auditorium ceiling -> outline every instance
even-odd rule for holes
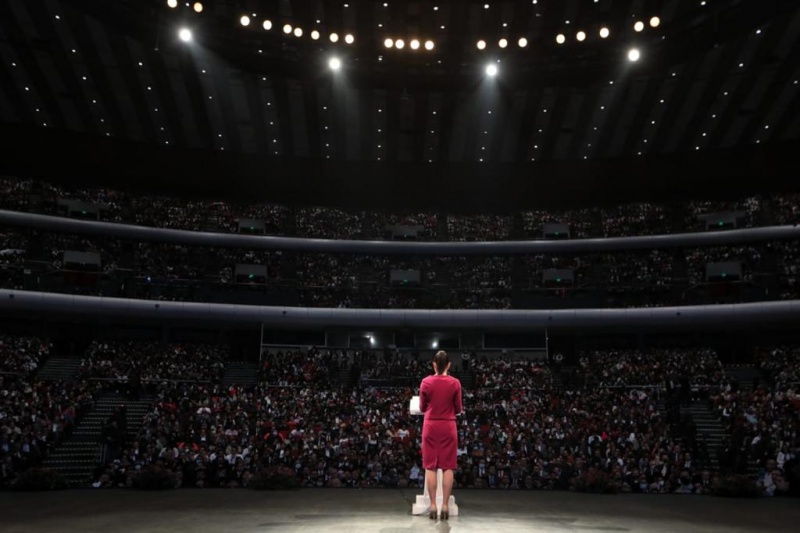
[[[549,0],[503,1],[489,0],[365,1],[357,0],[205,1],[200,14],[185,0],[172,9],[166,0],[8,0],[0,3],[0,122],[164,146],[291,158],[361,162],[501,163],[579,161],[722,149],[798,139],[800,128],[800,4],[795,0]],[[193,40],[184,43],[177,35],[181,28],[191,29]],[[332,71],[328,64],[333,55],[341,60],[341,70]],[[627,59],[632,47],[641,53],[638,62]],[[498,68],[496,77],[485,75],[489,62]],[[607,38],[598,35],[603,26],[610,30]],[[404,40],[403,50],[393,45],[396,39]],[[412,50],[411,40],[419,39],[419,49]]]

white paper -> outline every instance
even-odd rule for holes
[[[420,396],[414,396],[410,400],[409,409],[410,415],[423,415],[423,413],[420,409]]]

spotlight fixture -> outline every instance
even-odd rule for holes
[[[394,42],[391,38],[387,38],[384,40],[384,44],[385,48],[391,48],[394,46]]]
[[[576,39],[580,42],[581,42],[585,41],[586,37],[586,33],[583,31],[578,31],[576,35]]]
[[[634,62],[638,61],[640,58],[640,51],[636,48],[631,48],[628,53],[628,57],[629,61]]]
[[[240,19],[240,24],[245,27],[249,26],[250,22],[250,17],[246,15],[243,15]]]
[[[293,32],[295,36],[296,37],[300,38],[303,34],[303,30],[299,27],[296,27]]]
[[[499,47],[502,48],[506,48],[508,44],[508,43],[507,39],[503,38],[501,38],[498,43]]]
[[[332,57],[329,61],[328,64],[331,70],[338,71],[341,67],[341,63],[340,59],[336,57]]]
[[[312,40],[318,40],[320,37],[320,35],[319,31],[315,30],[312,30],[310,34]]]
[[[403,39],[397,39],[395,42],[395,47],[398,49],[403,49],[405,45],[405,43]]]
[[[559,44],[563,44],[566,42],[566,38],[564,34],[558,34],[556,37],[556,42]]]
[[[176,8],[178,4],[178,0],[167,0],[167,5],[171,8]]]
[[[202,13],[204,8],[202,2],[196,2],[193,4],[193,8],[196,13]]]
[[[410,42],[410,48],[414,50],[418,50],[420,46],[420,43],[418,39],[412,39]]]
[[[486,48],[486,42],[483,40],[479,40],[476,45],[479,50],[482,50]]]
[[[655,28],[659,26],[661,21],[660,22],[660,17],[656,16],[653,16],[650,20],[650,26],[653,28]]]
[[[285,34],[291,34],[293,29],[291,25],[289,24],[285,24],[282,29]]]
[[[432,40],[427,40],[425,43],[425,49],[429,51],[434,49],[435,44],[434,43]]]
[[[518,44],[520,48],[524,48],[527,47],[528,43],[528,42],[527,38],[523,37],[518,40]]]
[[[641,21],[637,21],[634,25],[634,30],[637,32],[641,32],[643,31],[645,26],[643,22]]]
[[[331,33],[329,37],[330,41],[333,43],[337,43],[339,39],[339,37],[337,33]]]
[[[491,63],[486,66],[485,70],[486,74],[490,77],[494,77],[496,76],[498,72],[498,68],[497,67],[494,63]]]
[[[354,36],[351,34],[346,34],[345,37],[345,42],[348,44],[353,44],[354,40]]]
[[[272,29],[273,25],[271,20],[267,19],[263,21],[262,27],[266,30],[268,31]]]
[[[599,32],[600,37],[604,39],[608,37],[610,34],[610,30],[606,27],[602,27]]]
[[[192,39],[192,32],[187,28],[183,28],[179,30],[178,35],[180,39],[184,42],[190,42]]]

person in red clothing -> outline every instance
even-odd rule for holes
[[[462,412],[462,396],[461,385],[458,379],[448,375],[450,364],[449,356],[443,351],[438,351],[434,356],[432,364],[435,374],[422,379],[420,390],[420,409],[424,414],[422,437],[422,446],[423,466],[426,470],[425,481],[431,501],[430,518],[437,519],[437,469],[443,469],[443,496],[441,512],[442,519],[447,520],[449,516],[448,504],[453,485],[453,471],[457,466],[457,446],[458,442],[455,417]]]

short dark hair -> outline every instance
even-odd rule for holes
[[[442,374],[445,370],[450,362],[448,354],[444,351],[440,349],[433,357],[433,361],[436,365],[438,374]]]

